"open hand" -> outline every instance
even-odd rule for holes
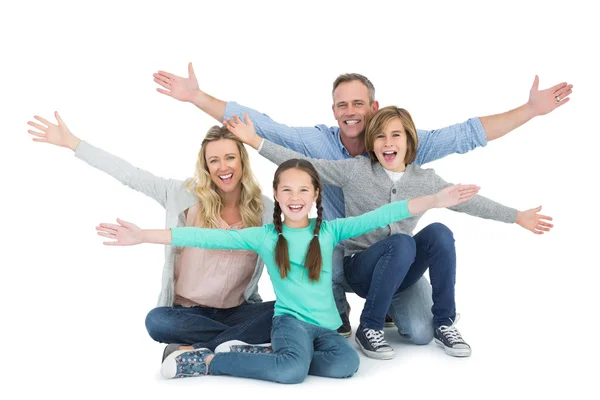
[[[539,78],[536,74],[530,93],[528,104],[534,111],[535,115],[544,115],[565,104],[570,100],[569,96],[572,92],[573,85],[565,82],[556,85],[550,88],[541,91],[538,89],[539,83]]]
[[[81,140],[72,134],[67,126],[56,111],[54,115],[59,125],[56,125],[43,118],[36,115],[34,117],[39,123],[28,121],[27,124],[37,129],[38,130],[28,130],[27,132],[33,136],[34,136],[33,141],[38,142],[48,143],[62,147],[70,148],[75,151]]]
[[[515,222],[524,228],[536,234],[542,234],[549,231],[554,225],[549,223],[545,221],[552,221],[551,217],[539,214],[543,206],[540,206],[536,208],[518,212],[516,221]]]
[[[480,188],[479,186],[471,184],[466,185],[464,184],[459,184],[450,186],[443,189],[434,195],[435,197],[435,208],[441,208],[450,207],[471,199],[475,195],[479,192]]]
[[[258,135],[255,130],[254,126],[247,113],[244,113],[244,117],[245,121],[243,121],[235,114],[230,118],[224,121],[224,124],[230,132],[243,142],[257,149],[260,144],[262,140]]]
[[[192,102],[199,89],[198,82],[193,69],[191,61],[188,65],[188,78],[181,77],[164,71],[159,71],[153,74],[154,81],[163,87],[165,89],[157,88],[158,92],[174,98],[181,101],[188,102]]]
[[[106,223],[102,223],[96,227],[97,235],[117,240],[103,242],[104,245],[127,246],[143,243],[142,235],[142,231],[139,227],[132,223],[124,221],[118,218],[116,219],[118,225]]]

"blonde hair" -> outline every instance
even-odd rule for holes
[[[208,143],[226,139],[235,141],[240,154],[242,176],[240,181],[241,189],[239,207],[244,227],[262,226],[262,215],[263,211],[262,192],[250,168],[249,157],[244,145],[231,133],[226,128],[215,125],[209,129],[202,143],[198,156],[194,177],[186,183],[186,188],[196,195],[200,204],[196,219],[199,226],[205,228],[215,228],[219,226],[218,219],[221,214],[223,206],[223,198],[220,190],[211,178],[206,161],[206,148]]]
[[[407,147],[404,162],[406,166],[415,160],[418,143],[418,135],[413,121],[411,116],[407,110],[393,106],[388,106],[381,109],[373,115],[368,124],[365,133],[365,148],[368,151],[372,161],[378,161],[374,151],[374,143],[378,135],[383,134],[389,123],[394,119],[398,119],[402,124],[406,133],[407,139]]]
[[[309,281],[319,281],[322,268],[322,255],[320,245],[318,238],[322,222],[322,187],[318,173],[310,162],[302,159],[291,159],[281,163],[274,175],[273,188],[276,193],[280,180],[280,175],[285,171],[291,169],[297,169],[306,173],[310,176],[315,191],[319,190],[316,201],[317,217],[313,233],[314,235],[309,244],[305,258],[304,268],[308,270]],[[275,229],[278,234],[278,238],[275,250],[275,261],[278,266],[281,278],[285,279],[291,268],[290,264],[287,239],[282,235],[282,222],[281,218],[282,210],[278,201],[275,201],[273,217],[273,221]]]

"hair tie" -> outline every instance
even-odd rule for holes
[[[318,237],[318,234],[314,234],[314,237]]]
[[[282,235],[281,231],[279,234],[278,232],[278,236],[281,236]]]

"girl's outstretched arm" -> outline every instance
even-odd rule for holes
[[[132,223],[117,218],[117,224],[103,223],[96,227],[98,235],[115,240],[102,242],[106,245],[121,246],[127,246],[144,243],[163,244],[167,245],[172,243],[172,238],[171,229],[158,229],[154,230],[142,229]]]
[[[470,199],[479,191],[480,187],[472,184],[466,185],[458,185],[448,186],[435,194],[412,199],[408,200],[408,210],[412,215],[424,212],[432,208],[444,208],[454,206]]]

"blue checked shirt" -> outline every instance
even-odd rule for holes
[[[241,118],[247,111],[258,135],[270,141],[283,146],[312,158],[334,160],[341,160],[353,157],[341,142],[339,127],[328,127],[324,125],[317,125],[313,127],[290,127],[276,122],[266,115],[233,102],[227,102],[224,119],[231,118],[234,114]],[[427,131],[417,129],[418,137],[418,145],[415,164],[422,165],[454,153],[462,154],[481,146],[488,144],[485,132],[479,118],[472,118],[464,122],[440,129]],[[344,197],[342,190],[338,187],[324,184],[323,193],[323,218],[327,220],[345,217]]]

